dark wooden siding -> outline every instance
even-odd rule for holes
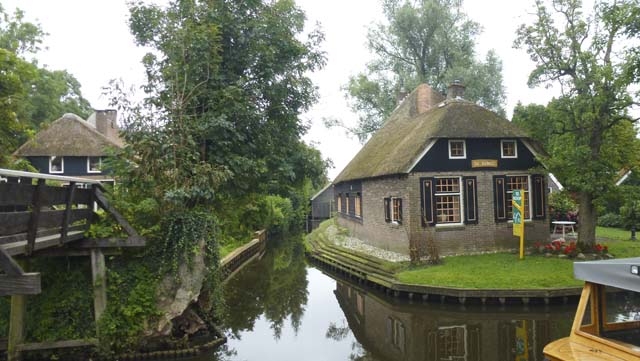
[[[56,175],[73,176],[101,175],[110,174],[108,170],[104,168],[104,157],[103,160],[103,171],[99,173],[87,173],[87,157],[65,156],[64,159],[64,173],[56,173]],[[39,173],[49,174],[49,157],[43,156],[36,157],[27,157],[31,164],[37,169]]]
[[[333,187],[328,187],[314,199],[311,201],[312,213],[312,217],[315,219],[327,219],[331,217],[331,212],[335,210]]]
[[[429,151],[417,164],[411,172],[452,171],[461,171],[493,169],[498,170],[527,170],[540,165],[536,160],[534,156],[524,144],[519,140],[517,140],[517,151],[518,158],[512,159],[502,159],[500,139],[466,139],[466,159],[449,159],[448,148],[448,139],[438,139]],[[498,168],[472,168],[471,163],[475,159],[490,159],[498,161]]]

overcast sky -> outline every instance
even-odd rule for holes
[[[103,87],[107,85],[110,79],[121,78],[128,84],[141,84],[144,80],[143,66],[139,63],[144,51],[135,46],[127,26],[128,11],[124,0],[0,0],[6,10],[12,11],[17,6],[24,10],[28,21],[38,21],[49,35],[45,40],[48,49],[39,54],[38,61],[51,69],[65,69],[74,75],[82,85],[82,92],[96,110],[107,107],[107,99],[101,95]],[[327,66],[312,76],[320,91],[320,100],[303,118],[312,125],[305,139],[318,147],[325,158],[330,158],[336,167],[329,172],[330,178],[335,177],[361,147],[356,138],[346,136],[343,129],[325,129],[322,123],[322,117],[335,117],[353,126],[358,117],[350,111],[341,88],[347,81],[348,77],[364,69],[366,62],[372,58],[365,45],[367,27],[374,22],[383,20],[380,4],[375,0],[297,0],[298,4],[305,10],[310,24],[319,23],[326,36],[323,47],[327,54]],[[507,95],[506,109],[509,117],[516,102],[545,104],[556,92],[543,88],[529,89],[525,83],[533,65],[524,51],[512,48],[517,26],[527,20],[527,13],[531,12],[533,0],[510,1],[506,0],[467,0],[464,6],[468,15],[483,26],[484,31],[478,40],[478,55],[484,57],[488,49],[494,49],[503,62],[503,74]]]

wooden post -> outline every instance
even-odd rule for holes
[[[22,360],[22,353],[18,346],[24,343],[25,337],[26,295],[11,295],[11,301],[10,318],[8,339],[7,346],[7,357],[8,361],[18,361]],[[19,261],[18,264],[25,270],[26,262],[24,261]]]
[[[45,179],[39,179],[35,189],[32,202],[32,207],[31,218],[29,224],[27,235],[27,240],[26,255],[29,256],[31,255],[34,249],[35,243],[35,238],[37,237],[37,233],[39,220],[44,194],[45,183]]]
[[[68,236],[68,231],[73,204],[73,200],[75,192],[76,186],[76,182],[70,182],[67,195],[65,212],[63,218],[60,241],[60,246],[67,242]]]
[[[98,330],[98,321],[106,308],[107,303],[106,288],[106,268],[104,255],[101,249],[91,249],[91,259],[92,275],[94,294],[94,314],[96,323],[96,327]]]

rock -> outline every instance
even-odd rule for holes
[[[603,256],[607,259],[612,259],[616,257],[611,254],[608,253]]]
[[[553,256],[553,254],[551,253],[545,253],[545,257],[548,258],[554,257]]]
[[[529,250],[525,252],[526,257],[527,256],[531,256],[532,255],[532,251]]]
[[[205,262],[205,241],[201,240],[198,244],[199,252],[194,253],[191,265],[189,265],[185,262],[178,267],[177,274],[167,274],[158,287],[157,296],[157,308],[161,315],[154,329],[149,330],[145,333],[151,337],[171,335],[173,325],[172,321],[185,313],[191,303],[197,300],[201,292],[204,280],[208,272]]]
[[[581,260],[586,260],[586,256],[582,253],[578,253],[576,257],[576,259]]]
[[[559,256],[558,254],[558,258],[563,259],[567,259],[568,257],[568,256],[564,254],[560,254]]]

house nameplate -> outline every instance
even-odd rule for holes
[[[498,166],[498,160],[490,159],[474,159],[476,160],[472,160],[472,168],[497,168]]]

